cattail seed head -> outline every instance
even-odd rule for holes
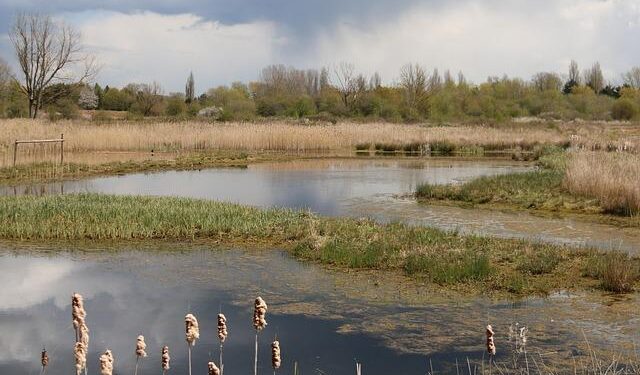
[[[267,323],[265,318],[267,309],[267,305],[265,301],[261,297],[257,297],[255,300],[254,306],[253,325],[256,330],[260,331],[266,327]]]
[[[113,375],[114,359],[112,352],[111,351],[107,349],[100,357],[100,374],[103,375]]]
[[[41,354],[41,364],[44,369],[48,364],[49,360],[49,358],[46,349],[43,349],[43,350]]]
[[[74,353],[76,372],[77,375],[80,375],[82,371],[86,366],[86,362],[87,350],[86,346],[80,342],[76,342],[74,349]]]
[[[138,358],[143,357],[147,357],[145,340],[143,335],[139,335],[137,338],[136,347],[135,353]]]
[[[170,359],[169,350],[168,346],[163,346],[162,351],[162,356],[161,354],[162,362],[162,367],[163,371],[166,371],[170,369]]]
[[[196,340],[199,339],[199,329],[198,322],[195,316],[191,314],[187,314],[185,317],[185,328],[186,340],[190,346],[195,345]]]
[[[77,331],[81,326],[85,324],[86,312],[84,308],[83,299],[82,295],[78,293],[74,293],[72,296],[72,317],[73,325],[76,330]]]
[[[495,355],[496,353],[496,349],[493,336],[494,336],[494,332],[491,325],[487,325],[486,330],[486,339],[487,337],[486,343],[487,347],[487,351],[489,355]]]
[[[225,341],[228,334],[227,329],[226,318],[224,314],[220,313],[217,318],[218,336],[219,339],[222,344]]]
[[[274,370],[280,368],[281,364],[281,360],[280,349],[279,341],[275,340],[272,344],[271,346],[272,352],[272,366]]]
[[[87,349],[89,345],[89,330],[84,320],[83,319],[80,323],[78,330],[79,332],[79,340],[84,344]]]
[[[208,363],[208,375],[220,375],[220,371],[219,369],[213,361],[209,362]]]

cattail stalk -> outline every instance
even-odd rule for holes
[[[137,375],[140,359],[143,358],[147,356],[146,349],[146,345],[145,340],[143,335],[139,335],[137,338],[136,344],[136,348],[135,352],[136,356],[136,362],[134,375]]]
[[[257,375],[258,359],[258,335],[260,331],[266,327],[267,323],[265,318],[267,309],[267,305],[265,301],[259,296],[255,300],[254,304],[253,325],[256,331],[255,340],[255,345],[254,368],[254,375]]]
[[[47,365],[48,367],[49,358],[47,352],[45,348],[43,348],[43,350],[41,354],[41,360],[42,370],[41,374],[44,375]]]
[[[220,343],[220,349],[219,358],[220,370],[221,374],[224,374],[223,353],[223,345],[226,338],[228,334],[225,314],[219,313],[217,318],[217,322],[218,336]]]
[[[198,322],[196,318],[193,314],[187,314],[185,317],[185,334],[188,347],[189,374],[192,375],[191,349],[199,338],[199,329]]]
[[[162,349],[161,361],[162,373],[164,375],[166,375],[166,373],[170,368],[170,359],[169,350],[168,346],[164,345]]]
[[[274,375],[275,375],[277,369],[279,369],[281,365],[281,358],[280,345],[278,340],[276,340],[271,344],[272,354],[272,366],[274,371]]]
[[[220,370],[213,361],[209,361],[211,362],[208,362],[208,375],[221,375],[221,371]]]
[[[494,341],[494,332],[491,325],[487,325],[486,330],[486,340],[487,352],[489,355],[489,372],[491,375],[492,369],[492,361],[494,357],[496,354],[496,349]]]

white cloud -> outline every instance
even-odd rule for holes
[[[149,12],[126,14],[115,12],[84,12],[88,17],[80,17],[76,14],[69,18],[80,28],[87,47],[97,54],[103,67],[98,81],[120,86],[130,82],[144,82],[159,81],[168,91],[181,90],[188,74],[192,69],[196,78],[197,90],[203,91],[208,87],[233,81],[254,79],[259,68],[269,63],[281,41],[278,37],[275,24],[265,21],[229,25],[208,21],[191,14],[165,15]]]
[[[327,30],[317,37],[316,59],[328,63],[341,59],[353,62],[364,71],[380,71],[387,80],[397,77],[399,68],[407,62],[418,62],[428,67],[448,68],[455,72],[462,69],[475,82],[484,80],[487,76],[505,74],[527,78],[538,71],[552,70],[564,72],[571,58],[576,59],[584,68],[596,61],[600,61],[609,79],[617,80],[621,72],[640,62],[640,51],[632,47],[640,34],[640,8],[634,0],[553,0],[504,2],[495,0],[483,1],[467,0],[444,6],[421,5],[408,9],[396,18],[368,25],[355,25],[343,21],[333,30]]]

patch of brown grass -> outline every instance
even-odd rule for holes
[[[568,142],[569,136],[558,130],[537,126],[532,127],[526,125],[494,127],[486,126],[428,126],[381,123],[362,123],[314,124],[306,125],[280,121],[253,123],[206,123],[195,121],[173,122],[128,122],[98,123],[75,121],[63,121],[52,123],[42,120],[17,119],[13,120],[0,120],[0,165],[6,165],[11,162],[14,140],[56,138],[65,133],[65,151],[74,152],[108,151],[113,152],[152,151],[159,152],[189,150],[222,150],[310,152],[337,150],[355,150],[357,144],[383,142],[403,145],[412,143],[433,144],[446,141],[458,147],[481,146],[492,151],[518,147],[529,148],[538,143],[562,144]]]
[[[571,193],[597,198],[602,208],[608,212],[632,216],[640,213],[640,156],[627,153],[579,152],[571,155],[567,166],[565,178],[563,184]]]

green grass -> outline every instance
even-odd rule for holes
[[[590,252],[579,251],[555,245],[468,235],[463,236],[435,229],[394,224],[379,224],[369,220],[321,217],[307,212],[278,209],[263,210],[236,204],[168,197],[141,197],[80,194],[76,195],[33,197],[0,197],[0,238],[18,240],[127,240],[136,239],[209,240],[225,244],[253,244],[285,248],[299,259],[345,268],[384,270],[399,272],[418,279],[430,281],[443,287],[472,292],[500,292],[526,294],[545,293],[558,289],[593,288],[606,279],[606,273],[582,273],[594,255]],[[629,258],[628,263],[637,267],[640,262],[637,258]],[[638,277],[631,277],[629,286],[636,287]],[[554,267],[544,264],[551,259]]]
[[[555,170],[538,170],[527,172],[502,175],[481,177],[460,185],[438,185],[424,184],[417,187],[416,196],[420,198],[457,201],[475,204],[498,203],[505,203],[527,208],[545,207],[550,208],[560,206],[567,201],[575,201],[569,195],[563,193],[562,188],[563,173]]]

